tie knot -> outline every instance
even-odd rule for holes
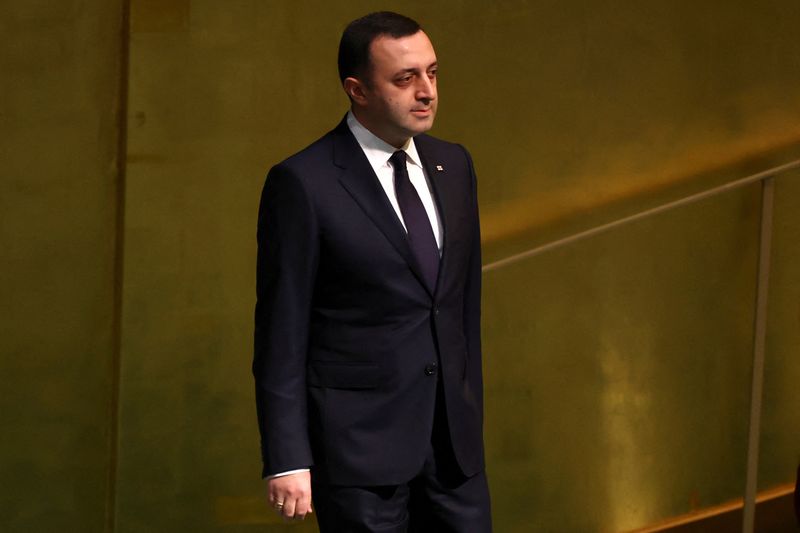
[[[407,160],[407,156],[406,152],[402,150],[398,150],[392,154],[389,160],[391,163],[395,171],[399,169],[405,169],[405,165]]]

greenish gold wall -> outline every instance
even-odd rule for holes
[[[97,1],[0,2],[0,137],[0,300],[3,314],[0,323],[0,458],[0,528],[5,532],[60,531],[100,532],[104,528],[108,478],[110,414],[113,405],[111,372],[113,356],[114,258],[117,206],[116,202],[121,15],[120,2]]]
[[[116,112],[119,76],[121,4],[64,2],[59,8],[19,7],[1,21],[3,88],[4,147],[1,242],[10,261],[0,277],[10,319],[3,321],[3,420],[13,436],[1,445],[5,483],[0,495],[13,530],[76,523],[80,531],[101,531],[110,459],[116,464],[115,531],[280,531],[285,527],[264,505],[250,371],[257,201],[267,168],[332,128],[347,109],[335,68],[336,44],[346,22],[372,9],[391,8],[420,19],[433,39],[440,61],[440,112],[434,134],[469,146],[479,173],[486,263],[568,234],[800,157],[800,4],[792,0],[679,2],[384,2],[131,0],[123,279],[114,279]],[[623,531],[740,497],[744,490],[760,202],[756,184],[485,273],[484,316],[488,464],[497,531]],[[800,457],[799,340],[800,172],[778,177],[759,487],[790,482]],[[114,281],[122,285],[118,447],[108,456],[109,405],[112,401]],[[314,522],[292,528],[314,532]]]
[[[752,190],[745,190],[642,221],[578,244],[486,273],[484,307],[487,354],[487,444],[498,531],[622,531],[738,497],[744,484],[750,382],[753,288],[759,215]],[[530,508],[530,514],[515,511]]]

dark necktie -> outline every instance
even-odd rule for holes
[[[394,182],[397,199],[407,231],[409,245],[421,268],[424,278],[431,290],[435,289],[438,275],[439,263],[439,251],[429,219],[422,202],[416,190],[410,181],[406,165],[406,151],[397,151],[389,158],[394,170]]]

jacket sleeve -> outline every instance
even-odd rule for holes
[[[318,257],[317,223],[311,201],[300,179],[288,169],[279,165],[270,170],[263,190],[258,214],[255,327],[253,370],[263,466],[262,476],[313,466],[308,433],[306,367],[310,314]]]
[[[466,377],[469,381],[470,387],[474,391],[478,405],[479,413],[483,414],[483,389],[482,366],[481,333],[481,292],[482,270],[480,226],[477,192],[477,180],[472,160],[468,151],[462,147],[468,163],[472,192],[471,197],[472,201],[470,218],[473,229],[464,295],[464,329],[466,334],[468,357]]]

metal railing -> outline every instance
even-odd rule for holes
[[[767,309],[772,233],[774,189],[774,180],[778,175],[800,168],[800,159],[798,159],[704,191],[697,193],[558,239],[489,263],[482,267],[483,272],[489,272],[535,256],[597,235],[630,223],[640,220],[756,183],[761,182],[762,192],[756,302],[754,320],[753,368],[752,374],[747,453],[746,477],[742,529],[743,533],[753,533],[756,501],[760,431],[766,337]]]

